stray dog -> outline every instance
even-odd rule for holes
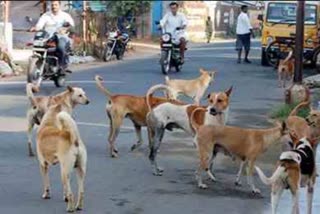
[[[236,184],[240,184],[240,178],[244,164],[248,161],[247,180],[253,193],[260,193],[260,190],[255,187],[252,174],[255,161],[270,145],[280,139],[285,134],[286,128],[285,123],[279,124],[274,128],[264,129],[247,129],[230,126],[221,126],[203,125],[198,128],[196,138],[198,149],[200,162],[199,167],[196,173],[196,178],[198,181],[198,187],[204,189],[208,186],[202,182],[202,172],[206,171],[212,181],[216,180],[209,169],[209,160],[213,149],[216,144],[220,145],[232,154],[241,159],[240,169],[237,175]]]
[[[89,100],[86,95],[83,89],[81,88],[67,86],[67,88],[65,91],[54,96],[41,96],[35,97],[32,91],[38,91],[38,89],[29,82],[26,86],[26,90],[27,96],[30,102],[30,106],[27,111],[27,116],[28,128],[27,132],[28,140],[28,150],[29,156],[34,156],[32,148],[32,132],[34,125],[40,125],[43,116],[49,108],[50,106],[58,104],[63,103],[69,108],[68,111],[71,112],[74,107],[78,104],[82,104],[84,105],[89,104]]]
[[[291,138],[293,138],[294,146],[292,151],[286,151],[282,153],[278,162],[277,167],[272,176],[268,179],[259,167],[255,167],[258,174],[263,183],[267,184],[272,186],[271,199],[272,209],[272,213],[275,214],[277,209],[280,198],[283,192],[283,190],[287,189],[291,190],[293,202],[292,209],[292,214],[299,214],[299,188],[307,186],[307,213],[310,214],[312,213],[312,204],[314,188],[316,177],[316,170],[315,163],[314,152],[312,148],[312,142],[306,138],[301,138],[300,140],[295,136]]]
[[[279,87],[281,87],[285,88],[285,84],[287,79],[288,79],[292,80],[294,72],[294,65],[295,61],[292,57],[293,55],[293,51],[290,51],[288,55],[284,60],[280,60],[279,62],[278,69],[278,75]]]
[[[154,175],[161,176],[164,170],[158,166],[156,159],[157,154],[166,130],[172,131],[174,128],[181,129],[193,136],[196,134],[190,123],[190,118],[193,111],[200,106],[188,104],[164,103],[154,107],[151,106],[151,101],[153,93],[158,89],[164,90],[168,93],[171,93],[171,87],[159,84],[161,85],[156,85],[150,88],[147,93],[147,102],[149,109],[149,113],[147,117],[149,136],[149,144],[150,150],[149,159],[151,163]],[[224,124],[228,113],[229,101],[229,97],[232,91],[232,86],[230,89],[224,92],[212,93],[208,95],[208,99],[209,105],[205,107],[200,107],[204,110],[197,113],[197,122],[201,124]]]
[[[193,99],[196,105],[200,105],[200,101],[209,85],[214,79],[216,71],[210,72],[206,71],[200,67],[200,71],[201,75],[197,78],[192,80],[180,80],[174,79],[176,80],[170,80],[168,76],[164,77],[167,79],[165,79],[166,85],[167,85],[172,88],[173,92],[173,95],[175,99],[177,98],[179,94],[183,94]]]
[[[106,106],[106,110],[110,123],[110,127],[109,138],[108,138],[111,157],[118,157],[118,151],[115,145],[115,141],[119,133],[123,120],[127,117],[133,122],[136,133],[138,140],[138,142],[131,147],[132,151],[139,147],[143,144],[143,141],[141,133],[141,127],[147,126],[146,117],[148,112],[148,108],[145,96],[138,96],[118,94],[113,95],[110,91],[105,88],[102,84],[103,79],[99,76],[95,76],[96,84],[99,90],[105,94],[108,99]],[[170,99],[157,97],[153,97],[150,101],[151,106],[154,107],[162,103],[169,102],[180,104],[181,102]]]
[[[42,197],[44,199],[50,199],[49,167],[60,162],[62,184],[63,184],[64,199],[67,203],[67,211],[70,212],[83,209],[84,193],[84,181],[86,173],[87,152],[84,144],[81,139],[77,126],[75,122],[70,115],[70,107],[68,102],[62,104],[51,106],[44,116],[40,125],[37,136],[37,154],[40,166],[40,171],[42,176],[44,191]],[[70,179],[73,168],[75,168],[77,173],[78,187],[78,198],[76,206],[71,188]]]

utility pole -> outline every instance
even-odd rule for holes
[[[305,1],[298,1],[297,15],[296,20],[296,30],[295,49],[295,56],[294,54],[295,60],[294,83],[302,84],[302,79],[303,59],[304,39],[304,21],[305,13],[304,9],[305,5]]]
[[[84,57],[86,55],[87,45],[87,25],[86,21],[87,13],[87,1],[83,1],[83,12],[82,16],[83,18],[82,22],[83,26],[83,53]]]
[[[286,103],[289,104],[298,103],[309,99],[310,93],[308,88],[303,85],[302,86],[303,74],[303,61],[304,39],[304,30],[305,8],[305,2],[306,1],[302,0],[301,1],[297,1],[298,6],[297,8],[296,27],[295,50],[294,56],[295,60],[295,64],[294,77],[292,86],[288,89],[286,91]]]

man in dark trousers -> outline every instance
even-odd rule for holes
[[[248,6],[244,5],[242,6],[241,7],[241,12],[237,20],[237,26],[236,30],[237,36],[236,45],[236,49],[238,52],[238,63],[241,63],[241,59],[242,49],[243,47],[245,51],[245,55],[244,62],[247,63],[251,63],[251,62],[248,58],[249,53],[250,49],[250,43],[251,43],[250,39],[251,35],[254,39],[252,28],[248,14]]]

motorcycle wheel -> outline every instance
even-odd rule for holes
[[[38,69],[37,63],[39,59],[38,57],[30,57],[27,71],[27,81],[28,83],[39,84],[40,86],[41,81],[40,77],[41,77],[39,73],[36,72]]]
[[[175,65],[176,72],[180,72],[182,68],[182,65]]]
[[[118,49],[116,52],[116,56],[117,60],[122,60],[124,56],[125,49],[126,48],[122,46],[119,48]]]
[[[59,88],[65,86],[66,81],[65,76],[60,76],[56,77],[53,79],[55,86]]]
[[[106,62],[110,61],[112,57],[112,53],[110,51],[110,47],[107,45],[104,51],[103,58],[104,61]]]
[[[164,51],[161,54],[161,69],[163,74],[167,75],[170,69],[170,62],[167,60],[168,56],[168,52]]]

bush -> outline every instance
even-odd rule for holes
[[[294,104],[290,104],[292,105],[284,104],[280,105],[275,107],[271,112],[271,118],[276,119],[282,120],[282,121],[287,119],[287,118],[291,112],[298,104],[298,103]],[[305,118],[308,116],[310,109],[305,107],[302,108],[301,107],[297,114],[297,116],[299,116],[303,118]]]

